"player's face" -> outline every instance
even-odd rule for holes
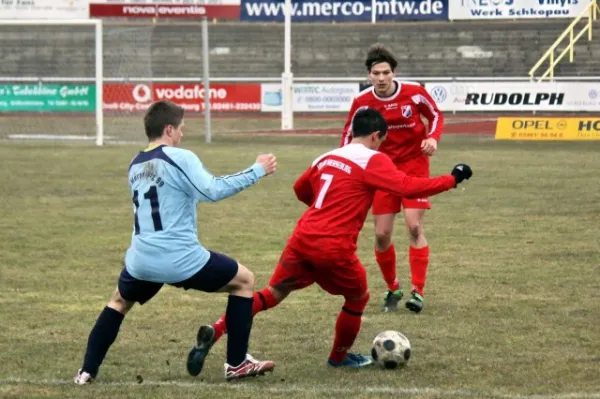
[[[376,93],[385,96],[391,95],[395,88],[393,84],[393,79],[395,74],[392,70],[390,65],[386,62],[382,62],[374,65],[371,69],[368,76],[371,83],[375,88]]]

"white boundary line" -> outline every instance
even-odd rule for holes
[[[96,140],[96,136],[68,135],[35,134],[14,134],[6,136],[6,138],[0,138],[0,141],[23,142],[31,141],[36,142],[54,141],[55,142],[92,142]],[[148,144],[143,139],[139,140],[116,140],[111,137],[104,136],[104,145],[137,145],[144,146]]]
[[[507,399],[593,399],[600,398],[600,392],[586,393],[580,393],[576,392],[556,394],[524,395],[494,391],[481,391],[465,389],[443,389],[430,387],[418,388],[398,388],[386,386],[373,386],[349,388],[323,385],[302,385],[278,383],[279,386],[258,386],[251,383],[240,382],[224,383],[188,382],[175,380],[171,381],[157,381],[145,380],[141,383],[122,381],[104,382],[100,381],[94,382],[94,385],[128,387],[138,387],[142,385],[157,387],[166,387],[171,386],[185,388],[225,389],[234,391],[239,390],[246,392],[265,393],[289,393],[340,394],[354,395],[359,393],[373,395],[433,395],[443,397],[481,397]],[[0,380],[0,385],[18,385],[22,384],[33,385],[58,386],[75,385],[72,380],[56,379],[42,379],[6,378]]]
[[[48,134],[34,133],[29,134],[9,134],[7,138],[14,140],[46,140],[85,141],[94,141],[97,136],[77,135]]]

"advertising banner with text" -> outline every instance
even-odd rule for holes
[[[153,3],[149,4],[139,3],[102,3],[94,2],[89,4],[89,17],[120,17],[143,18],[185,18],[196,19],[201,17],[239,20],[240,16],[240,6],[229,4],[193,4]]]
[[[297,83],[293,85],[293,108],[294,112],[349,112],[353,98],[359,93],[359,83]],[[282,112],[282,93],[280,84],[274,83],[272,84],[262,84],[261,109],[264,112]]]
[[[292,22],[357,22],[415,20],[448,20],[448,0],[298,0],[292,2]],[[280,0],[241,0],[241,20],[253,22],[261,21],[266,22],[284,22],[285,2]]]
[[[23,20],[38,19],[58,20],[75,19],[88,19],[88,8],[89,0],[0,0],[0,19],[19,19]]]
[[[11,112],[93,112],[95,109],[95,85],[89,84],[2,84],[0,87],[0,112],[10,113]]]
[[[139,4],[143,5],[160,3],[165,4],[172,4],[195,5],[240,5],[240,0],[91,0],[86,0],[89,4],[89,2],[101,4]]]
[[[574,18],[578,16],[589,3],[589,0],[451,0],[449,7],[449,20],[456,20],[514,19],[536,19],[559,18]]]
[[[567,111],[571,112],[600,111],[600,82],[557,82],[547,83],[525,82],[426,82],[425,87],[442,111]]]
[[[106,83],[103,91],[104,101],[104,110],[109,111],[126,112],[145,111],[153,101],[168,100],[182,106],[187,112],[202,112],[205,108],[204,100],[205,92],[203,85],[191,83],[154,83],[128,84]],[[209,91],[211,111],[218,112],[259,112],[261,108],[261,84],[211,84]]]
[[[548,141],[581,140],[591,141],[592,140],[600,140],[600,118],[596,117],[584,118],[520,118],[502,117],[498,119],[495,138],[497,140],[525,140]]]
[[[203,16],[208,12],[212,16],[215,12],[214,6],[227,6],[225,7],[217,7],[217,12],[226,15],[221,18],[239,18],[240,0],[160,0],[160,4],[155,0],[32,0],[0,0],[0,19],[20,19],[24,20],[37,19],[59,20],[76,19],[88,19],[90,15],[90,3],[99,4],[94,10],[95,15],[90,16],[133,16],[129,13],[143,15],[132,15],[140,17],[151,11],[145,6],[167,6],[162,8],[163,14],[157,16],[179,17],[186,16],[192,17]],[[123,4],[132,7],[129,12],[123,11]],[[193,7],[195,6],[208,6],[206,7]],[[154,7],[156,15],[158,10]]]

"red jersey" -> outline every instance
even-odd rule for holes
[[[387,137],[378,150],[389,156],[395,164],[397,164],[422,155],[421,143],[424,139],[433,138],[439,141],[441,136],[444,120],[435,102],[423,87],[415,83],[397,82],[396,91],[391,96],[383,98],[376,94],[373,87],[363,90],[354,99],[344,129],[340,146],[348,144],[352,139],[352,120],[357,111],[366,108],[372,108],[377,110],[381,113],[388,125]],[[429,123],[429,131],[420,116],[425,116]]]
[[[294,184],[294,188],[297,198],[309,206],[299,220],[290,240],[289,245],[307,253],[328,253],[350,255],[354,253],[357,247],[357,240],[373,201],[375,191],[382,190],[403,197],[426,197],[449,190],[455,186],[455,179],[451,174],[433,178],[411,177],[397,169],[389,157],[377,151],[371,150],[361,144],[352,143],[322,155],[316,159]]]

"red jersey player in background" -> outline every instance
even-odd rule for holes
[[[394,80],[397,61],[390,51],[378,44],[369,49],[365,63],[369,79],[373,86],[364,90],[354,98],[341,140],[341,147],[351,142],[353,127],[351,122],[354,114],[359,110],[365,108],[372,108],[381,112],[388,125],[388,137],[378,150],[391,158],[397,169],[410,176],[429,177],[429,157],[436,153],[443,126],[443,117],[434,101],[423,87],[417,84],[398,82]],[[372,212],[374,216],[375,232],[375,257],[388,288],[384,297],[383,312],[397,311],[398,303],[404,295],[396,275],[396,254],[392,238],[395,216],[404,207],[404,218],[410,239],[408,254],[412,283],[411,296],[405,304],[408,309],[417,313],[423,309],[423,299],[427,268],[429,261],[429,246],[424,234],[423,225],[425,210],[432,208],[426,195],[399,195],[384,191],[378,191],[375,196]],[[428,120],[428,127],[423,123],[422,115]]]
[[[363,312],[369,299],[366,272],[356,254],[357,238],[367,216],[377,189],[402,197],[422,197],[434,195],[451,189],[473,174],[469,166],[462,164],[455,166],[451,174],[433,178],[410,177],[398,169],[387,155],[375,151],[386,138],[387,125],[382,115],[373,108],[357,112],[353,119],[353,138],[349,144],[319,156],[293,185],[297,198],[308,206],[291,235],[266,288],[255,293],[253,300],[253,314],[275,307],[293,291],[304,288],[316,283],[330,294],[343,296],[345,301],[337,319],[333,345],[328,361],[329,366],[358,368],[373,365],[373,359],[367,356],[349,353],[361,326]],[[194,356],[200,356],[190,361],[202,364],[212,346],[226,331],[225,314],[215,324],[200,327]]]

